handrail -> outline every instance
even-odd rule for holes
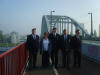
[[[27,44],[23,43],[20,45],[19,45],[12,49],[8,51],[3,53],[3,54],[0,55],[0,75],[22,75],[26,66],[26,64],[28,60],[29,54],[27,50],[25,45]]]

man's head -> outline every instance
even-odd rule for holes
[[[32,30],[32,34],[35,35],[36,35],[36,28],[33,28]]]
[[[55,28],[53,28],[53,32],[56,33],[57,29]]]
[[[65,35],[68,34],[67,30],[65,29],[64,28],[63,32]]]
[[[48,32],[44,32],[44,38],[48,38]]]
[[[80,30],[78,28],[76,31],[76,35],[80,35]]]

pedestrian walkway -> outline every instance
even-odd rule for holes
[[[42,56],[38,54],[37,61],[37,67],[31,71],[25,72],[24,75],[42,75],[40,74],[45,75],[55,75],[55,74],[52,67],[44,68],[41,67],[42,65],[41,66],[42,60],[41,61],[42,57],[41,59]]]
[[[82,59],[82,67],[81,68],[75,67],[74,68],[71,64],[71,69],[69,70],[66,68],[62,68],[60,67],[56,69],[52,67],[46,68],[42,68],[41,65],[41,55],[38,55],[37,66],[37,68],[32,70],[32,71],[25,72],[24,75],[100,75],[100,64],[98,64],[87,59],[86,57]],[[61,61],[60,59],[59,62]],[[59,56],[60,58],[60,55]]]

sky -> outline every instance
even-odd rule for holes
[[[37,28],[37,33],[40,34],[41,28],[42,17],[43,15],[47,15],[51,13],[50,12],[51,10],[55,10],[54,15],[61,15],[68,16],[74,19],[78,22],[80,23],[84,23],[85,27],[88,31],[89,33],[90,31],[90,15],[87,13],[92,12],[93,14],[93,26],[95,30],[96,28],[97,32],[99,31],[100,17],[100,0],[0,0],[0,30],[1,30],[5,33],[9,33],[13,31],[15,31],[19,33],[20,34],[25,34],[23,35],[29,34],[31,33],[31,29],[33,28]]]

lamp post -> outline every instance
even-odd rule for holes
[[[56,11],[50,11],[51,20],[50,27],[50,31],[52,31],[52,13]]]
[[[92,13],[87,13],[91,15],[91,36],[93,36],[93,24],[92,17]]]

